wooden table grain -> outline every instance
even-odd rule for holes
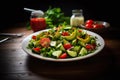
[[[96,80],[104,80],[108,79],[110,80],[114,80],[117,78],[119,78],[120,64],[120,36],[118,35],[120,30],[118,29],[111,29],[107,32],[101,35],[104,38],[105,42],[105,46],[103,50],[96,55],[91,57],[90,58],[77,61],[67,62],[58,62],[46,61],[34,58],[23,51],[21,47],[22,43],[21,43],[24,38],[33,33],[33,31],[32,30],[28,30],[24,24],[23,25],[19,25],[19,24],[14,27],[12,27],[6,30],[0,30],[1,32],[20,33],[25,33],[24,36],[16,38],[12,38],[0,44],[0,80],[91,80],[89,79]]]

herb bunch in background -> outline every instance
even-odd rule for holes
[[[70,17],[66,16],[65,16],[64,12],[62,12],[61,8],[53,8],[49,7],[49,9],[45,12],[45,16],[47,27],[48,28],[58,27],[60,25],[64,25],[62,24],[66,25],[69,25],[70,23]]]

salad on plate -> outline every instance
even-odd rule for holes
[[[33,34],[30,38],[30,39],[27,45],[27,49],[28,49],[33,53],[31,54],[36,54],[43,57],[53,59],[70,59],[83,57],[87,55],[91,54],[97,51],[101,45],[97,40],[98,37],[92,35],[88,33],[90,31],[86,32],[88,31],[77,27],[67,26],[67,25],[65,26],[59,26],[51,29],[43,30],[39,32],[36,33],[38,34]],[[102,46],[101,50],[103,48]]]

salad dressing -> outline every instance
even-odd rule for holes
[[[71,16],[70,23],[71,26],[82,26],[80,25],[84,24],[84,20],[83,11],[81,10],[72,10],[72,14],[74,15]]]
[[[31,14],[30,21],[30,25],[33,31],[35,32],[41,30],[46,29],[46,21],[43,15],[45,14],[43,12],[43,14],[39,11],[33,11]]]

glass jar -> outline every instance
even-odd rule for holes
[[[30,19],[30,23],[31,29],[35,32],[41,30],[46,29],[46,22],[44,17],[44,13],[40,11],[33,11],[31,14]]]
[[[85,23],[84,22],[83,10],[81,8],[80,10],[76,9],[77,10],[72,10],[72,15],[70,21],[70,25],[73,26],[77,26],[75,27],[80,26]]]

